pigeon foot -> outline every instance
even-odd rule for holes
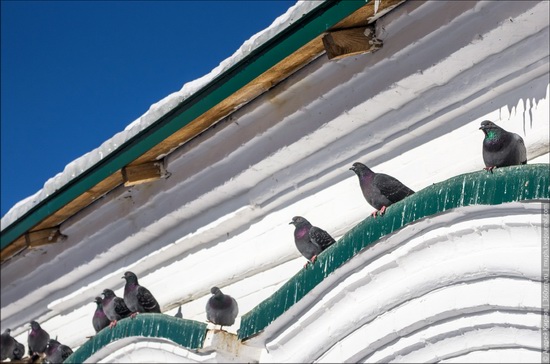
[[[109,325],[109,326],[111,329],[115,327],[117,324],[117,320],[113,320]]]
[[[489,166],[491,167],[486,167],[483,169],[489,172],[493,173],[493,169],[497,167],[495,166]]]
[[[137,316],[138,312],[135,312],[130,315],[131,319],[133,319]]]

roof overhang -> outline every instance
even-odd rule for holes
[[[128,171],[133,170],[136,174],[145,173],[145,181],[162,175],[162,158],[236,110],[268,90],[325,52],[322,36],[329,31],[365,27],[375,15],[379,16],[405,0],[385,1],[375,5],[372,1],[357,0],[333,1],[325,1],[281,31],[178,105],[92,166],[59,188],[8,225],[1,228],[1,258],[2,262],[30,247],[51,243],[63,237],[59,229],[60,224],[121,184],[128,183]],[[152,169],[152,175],[147,173]]]

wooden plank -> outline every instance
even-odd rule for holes
[[[339,59],[358,54],[374,52],[382,46],[382,42],[376,38],[375,29],[374,25],[368,25],[370,26],[339,30],[327,33],[323,38],[323,42],[327,55],[330,60]]]
[[[107,193],[123,183],[123,179],[121,171],[119,170],[74,200],[70,202],[61,209],[54,213],[34,227],[32,230],[40,230],[60,225],[64,221],[100,198]]]
[[[26,241],[25,236],[21,236],[12,243],[3,249],[0,253],[0,261],[2,264],[9,259],[14,256],[25,250],[28,246]]]
[[[25,236],[27,243],[30,248],[33,248],[45,245],[56,243],[66,239],[65,235],[61,234],[59,227],[54,227],[46,229],[28,232]]]
[[[124,179],[124,185],[128,187],[135,185],[149,182],[157,180],[161,178],[165,175],[163,165],[163,161],[156,161],[135,165],[128,165],[122,169],[122,175]]]

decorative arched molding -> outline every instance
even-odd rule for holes
[[[261,303],[253,310],[243,316],[239,333],[239,338],[246,340],[265,332],[265,338],[274,335],[315,301],[319,292],[313,291],[315,287],[325,280],[324,285],[329,285],[327,278],[364,249],[384,237],[396,232],[408,224],[415,222],[425,223],[448,211],[462,207],[475,206],[467,210],[475,212],[479,207],[473,205],[499,205],[519,201],[545,200],[550,198],[548,164],[538,164],[500,168],[491,173],[481,171],[460,175],[430,186],[391,206],[383,217],[377,219],[367,218],[347,233],[335,244],[320,255],[315,265],[298,273],[269,298]],[[418,227],[411,226],[406,230],[416,232]],[[444,214],[452,219],[456,219],[456,214]],[[484,209],[485,213],[491,213],[490,209]],[[263,346],[264,338],[259,339]],[[335,281],[334,276],[328,280]],[[450,223],[443,220],[443,224]],[[458,212],[459,215],[467,212]]]
[[[151,342],[162,343],[157,350],[162,350],[166,345],[183,348],[172,354],[179,357],[178,361],[187,358],[193,363],[196,358],[193,353],[186,354],[190,350],[194,350],[202,348],[206,333],[207,326],[205,323],[183,319],[161,314],[140,314],[133,318],[127,318],[118,322],[114,328],[105,328],[85,343],[68,358],[64,363],[72,363],[97,362],[112,355],[125,355],[125,347],[133,343],[140,349],[146,347],[150,349],[155,346],[150,344]]]
[[[267,350],[260,362],[383,362],[394,361],[405,355],[421,355],[405,362],[432,361],[429,348],[443,340],[451,345],[447,354],[451,357],[468,351],[500,347],[524,347],[533,349],[540,345],[541,266],[540,249],[540,203],[508,203],[495,208],[490,206],[473,206],[461,208],[412,224],[380,241],[370,249],[363,251],[310,292],[304,303],[300,302],[281,317],[286,320],[285,325],[269,328],[252,341],[262,340]],[[528,341],[510,341],[515,336],[506,331],[492,341],[476,346],[469,336],[480,330],[499,327],[513,328],[530,333],[522,336]]]

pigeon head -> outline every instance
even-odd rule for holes
[[[95,297],[94,302],[98,304],[101,304],[103,300],[102,299],[102,298],[98,296],[99,297]]]
[[[288,224],[291,224],[297,227],[308,225],[310,224],[308,220],[301,216],[297,216],[293,217],[291,222]]]
[[[359,176],[361,176],[367,173],[372,172],[367,166],[359,162],[355,162],[350,169],[351,170],[357,174]]]
[[[51,349],[58,347],[60,344],[61,343],[54,339],[49,339],[48,344],[47,342],[46,350],[53,348]]]
[[[215,286],[211,288],[211,294],[216,295],[218,295],[222,293],[220,289],[217,287]]]
[[[102,295],[105,297],[103,298],[114,297],[115,295],[114,291],[110,290],[112,289],[104,289],[104,292],[103,290]]]
[[[126,272],[125,272],[123,277],[121,278],[124,279],[125,279],[127,283],[133,283],[137,284],[138,282],[137,276],[132,272],[128,271]]]
[[[481,124],[479,130],[482,130],[486,136],[488,136],[492,134],[494,135],[501,131],[503,129],[499,127],[499,126],[488,120],[485,120],[481,122]]]
[[[7,328],[4,332],[4,334],[8,334],[8,336],[11,332],[11,329]]]
[[[33,321],[30,322],[31,329],[33,330],[37,330],[41,328],[38,322],[37,322],[33,320]]]

